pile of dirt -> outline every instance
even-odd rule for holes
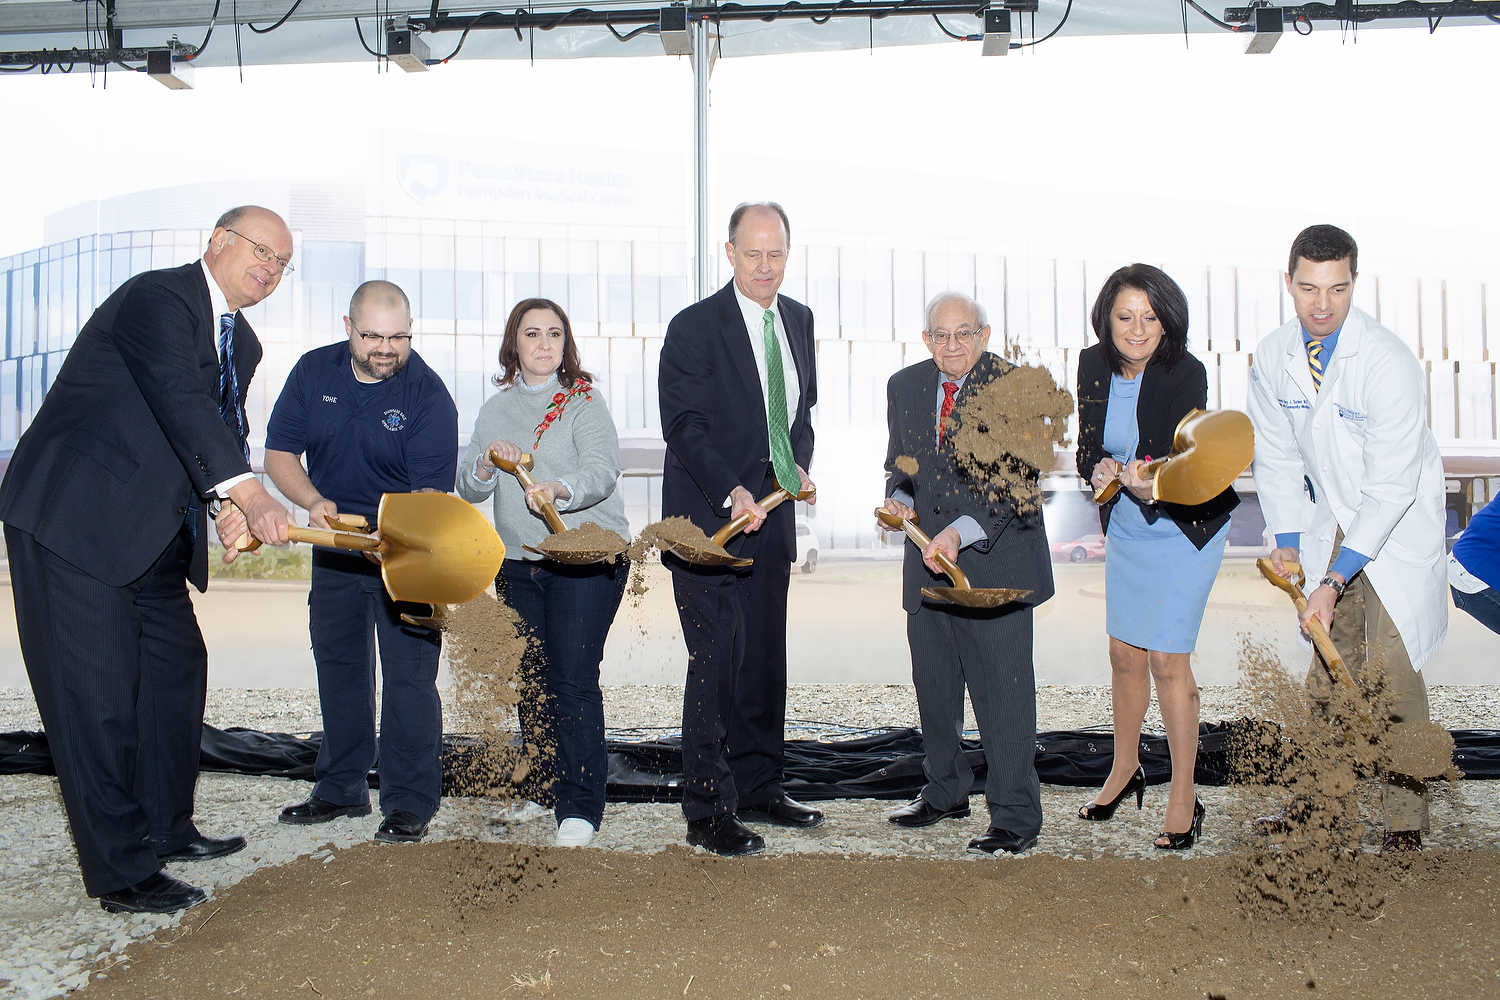
[[[1341,916],[1322,926],[1283,919],[1248,921],[1236,907],[1230,859],[1069,861],[1049,856],[973,861],[803,855],[727,860],[675,848],[651,855],[545,847],[525,861],[514,844],[435,843],[401,847],[369,845],[259,871],[187,917],[175,940],[144,943],[78,994],[85,1000],[151,997],[360,997],[365,996],[738,998],[784,996],[899,998],[1108,996],[1116,1000],[1314,996],[1473,997],[1492,995],[1499,971],[1495,852],[1443,852],[1418,858],[1392,893],[1381,919],[1365,923]],[[450,886],[498,882],[511,886],[465,902]]]
[[[1381,778],[1387,774],[1457,780],[1450,734],[1431,723],[1394,725],[1389,719],[1389,699],[1376,670],[1351,689],[1334,683],[1331,698],[1325,705],[1310,700],[1305,686],[1286,671],[1269,646],[1243,636],[1240,658],[1241,683],[1250,694],[1252,710],[1263,722],[1244,731],[1251,734],[1231,750],[1237,780],[1265,797],[1270,810],[1284,817],[1286,830],[1273,833],[1240,861],[1238,900],[1250,911],[1318,920],[1338,911],[1369,918],[1383,907],[1394,883],[1402,879],[1412,862],[1412,855],[1373,856],[1360,851],[1365,830],[1361,813],[1380,815],[1378,800]]]
[[[914,457],[907,455],[901,455],[896,458],[894,463],[897,469],[907,476],[915,476],[919,470],[919,463]]]
[[[584,522],[580,527],[549,535],[537,545],[538,549],[567,563],[594,562],[611,562],[630,548],[630,543],[616,533],[603,528],[594,522]]]
[[[950,417],[943,436],[952,434],[958,466],[971,480],[983,486],[991,500],[1004,499],[1022,514],[1037,510],[1041,501],[1039,474],[1054,467],[1054,446],[1065,445],[1068,422],[1075,408],[1072,394],[1058,386],[1046,367],[1017,364],[977,389]]]
[[[683,516],[672,516],[647,526],[632,545],[630,559],[638,561],[636,552],[643,553],[653,547],[661,552],[671,552],[691,562],[694,555],[701,554],[717,559],[729,560],[733,558],[729,552],[717,544],[689,519]]]

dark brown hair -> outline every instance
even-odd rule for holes
[[[569,318],[561,306],[551,300],[543,298],[528,298],[517,303],[508,316],[498,358],[502,372],[492,377],[492,382],[499,387],[513,384],[520,371],[519,355],[517,344],[522,319],[526,313],[534,309],[551,310],[559,317],[564,334],[563,359],[556,373],[560,385],[568,389],[572,388],[576,380],[582,379],[592,383],[594,376],[582,368]]]
[[[1295,238],[1290,251],[1287,275],[1294,275],[1298,258],[1314,262],[1327,262],[1348,259],[1352,277],[1357,275],[1358,252],[1356,242],[1350,234],[1338,227],[1328,224],[1317,224],[1306,228]]]
[[[1177,283],[1157,267],[1147,264],[1136,263],[1120,268],[1111,274],[1098,294],[1091,312],[1091,324],[1103,348],[1110,370],[1117,374],[1123,373],[1123,359],[1114,343],[1110,318],[1117,297],[1121,291],[1128,288],[1143,292],[1162,327],[1162,338],[1148,363],[1171,368],[1186,355],[1189,311],[1185,295]]]

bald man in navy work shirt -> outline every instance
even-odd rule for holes
[[[354,293],[344,321],[348,340],[306,352],[291,372],[268,423],[265,468],[284,496],[309,511],[310,524],[323,529],[334,514],[362,515],[374,524],[383,492],[448,491],[455,479],[458,445],[456,406],[440,377],[411,349],[411,316],[408,298],[396,284],[380,280],[364,282]],[[308,613],[324,726],[311,797],[280,812],[281,823],[309,824],[371,813],[367,775],[378,756],[382,820],[374,839],[386,842],[420,841],[437,809],[441,790],[441,706],[436,685],[440,645],[438,632],[403,624],[399,613],[421,607],[392,601],[384,589],[378,565],[358,553],[315,548]],[[377,744],[374,672],[377,639],[383,678],[380,730]]]

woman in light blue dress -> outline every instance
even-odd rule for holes
[[[1092,309],[1092,324],[1100,343],[1080,353],[1078,379],[1080,427],[1077,457],[1079,474],[1098,490],[1118,475],[1125,488],[1099,510],[1106,539],[1106,618],[1111,666],[1115,753],[1111,772],[1099,794],[1078,811],[1083,820],[1107,820],[1132,791],[1140,808],[1147,778],[1139,762],[1139,733],[1154,680],[1169,744],[1173,769],[1165,819],[1156,848],[1186,850],[1201,833],[1204,810],[1193,789],[1199,715],[1198,689],[1190,665],[1206,603],[1225,550],[1230,513],[1239,500],[1231,488],[1204,504],[1189,507],[1152,501],[1151,481],[1140,476],[1145,463],[1170,452],[1177,423],[1193,409],[1206,409],[1207,383],[1205,367],[1187,351],[1188,306],[1180,287],[1158,268],[1136,263],[1115,272],[1105,283]]]

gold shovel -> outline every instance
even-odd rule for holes
[[[753,560],[732,555],[724,548],[727,542],[751,523],[754,515],[747,510],[731,520],[717,531],[708,541],[707,545],[694,544],[685,540],[667,538],[657,535],[654,539],[658,547],[671,552],[686,561],[698,565],[714,567],[723,566],[740,568],[752,565]],[[768,513],[785,500],[792,499],[807,501],[816,495],[816,488],[799,491],[795,495],[781,486],[757,502]]]
[[[964,572],[944,553],[938,550],[934,558],[954,585],[950,587],[922,587],[921,592],[924,597],[936,601],[953,603],[964,607],[992,608],[1023,599],[1033,592],[1028,589],[1006,588],[972,588]],[[875,516],[890,528],[903,530],[911,541],[920,549],[925,549],[931,539],[917,527],[914,519],[903,519],[883,507],[875,509]]]
[[[1168,456],[1147,462],[1142,469],[1142,477],[1152,479],[1152,500],[1188,505],[1205,503],[1222,493],[1251,464],[1254,453],[1254,431],[1248,416],[1237,410],[1194,410],[1188,412],[1177,425],[1171,452]],[[1102,505],[1110,501],[1123,486],[1117,476],[1094,494],[1094,503]]]
[[[539,547],[523,545],[524,549],[562,563],[579,565],[612,562],[628,548],[628,542],[616,535],[618,545],[611,544],[611,548],[606,550],[581,550],[549,545],[550,538],[541,542]],[[489,460],[500,469],[515,476],[524,491],[536,483],[529,471],[534,465],[534,458],[530,453],[523,454],[519,461],[513,462],[502,459],[497,450],[491,449],[488,455]],[[540,501],[540,511],[554,537],[568,531],[553,502],[541,496]]]
[[[375,552],[381,555],[381,573],[385,588],[393,600],[437,605],[467,602],[492,584],[504,558],[505,547],[486,518],[478,510],[455,495],[431,492],[389,493],[382,495],[377,518],[378,538],[367,534],[289,525],[288,540],[350,551]],[[241,551],[251,551],[260,544],[247,533],[235,546]],[[356,523],[346,515],[340,519],[345,526]]]
[[[1307,620],[1306,628],[1332,677],[1341,685],[1352,690],[1354,686],[1353,679],[1321,621],[1315,615]],[[1263,577],[1290,596],[1300,615],[1308,605],[1301,586],[1305,579],[1300,563],[1283,561],[1286,575],[1277,574],[1269,558],[1262,557],[1256,560],[1257,567]]]

